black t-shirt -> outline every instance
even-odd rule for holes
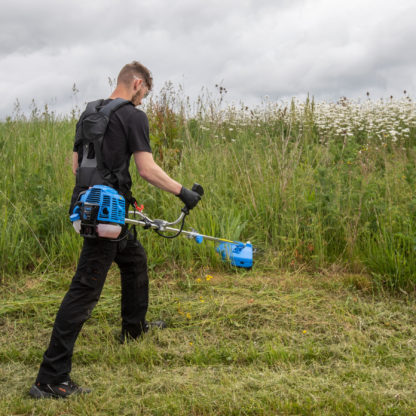
[[[150,144],[149,133],[149,125],[147,115],[141,110],[135,108],[133,104],[130,102],[119,108],[111,114],[107,130],[104,136],[102,150],[103,164],[111,171],[121,170],[123,180],[120,184],[120,191],[130,190],[132,185],[129,169],[130,160],[133,153],[139,151],[152,152]],[[83,157],[82,150],[82,143],[75,143],[73,151],[78,153],[78,162],[80,166]],[[112,100],[108,99],[103,101],[103,106]]]

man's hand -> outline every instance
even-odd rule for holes
[[[188,210],[189,210],[196,206],[200,199],[201,199],[201,195],[198,193],[192,190],[190,190],[182,186],[181,190],[178,196],[185,205]]]

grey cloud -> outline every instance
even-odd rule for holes
[[[391,2],[371,0],[354,0],[334,2],[329,0],[298,0],[294,1],[252,0],[180,0],[173,2],[162,0],[139,2],[135,0],[98,0],[59,2],[50,0],[28,1],[19,0],[3,7],[0,18],[0,88],[4,97],[0,106],[0,117],[11,113],[16,97],[26,109],[32,98],[41,103],[49,103],[58,110],[67,111],[77,99],[79,103],[110,93],[107,77],[115,78],[122,64],[138,58],[152,70],[158,89],[168,80],[183,84],[187,93],[194,97],[202,86],[212,87],[217,83],[224,83],[233,99],[253,102],[266,95],[276,99],[309,93],[319,98],[337,99],[340,95],[355,96],[369,90],[385,95],[399,91],[403,88],[416,93],[416,82],[413,70],[416,60],[416,52],[413,47],[416,30],[413,20],[416,8],[411,0],[404,0],[392,6]],[[81,93],[74,99],[71,88],[75,81]]]
[[[250,36],[246,43],[250,45],[250,56],[254,62],[248,67],[237,63],[228,65],[223,74],[223,78],[228,81],[231,89],[238,88],[247,95],[267,94],[273,97],[291,96],[310,92],[316,95],[334,98],[353,92],[363,94],[368,89],[382,90],[394,84],[388,81],[385,77],[394,73],[405,75],[402,65],[413,66],[416,59],[415,53],[411,49],[415,31],[410,12],[415,6],[407,6],[389,13],[385,10],[381,10],[362,7],[354,13],[345,14],[343,9],[338,12],[328,13],[322,8],[322,13],[314,13],[310,10],[299,19],[298,23],[302,30],[288,30],[288,25],[284,25],[284,31],[270,25],[267,29],[269,37],[259,53],[254,51],[254,44],[262,35]],[[372,20],[368,21],[360,13],[372,11]],[[295,10],[290,10],[286,17],[294,22]],[[247,80],[254,78],[254,82],[243,82]],[[389,66],[391,71],[385,71]]]

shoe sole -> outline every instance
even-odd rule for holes
[[[51,392],[45,392],[41,390],[35,385],[33,385],[29,391],[29,395],[33,398],[38,399],[43,398],[64,399],[70,396],[77,395],[86,394],[88,394],[92,391],[89,389],[81,389],[77,390],[72,393],[65,396],[58,395]]]
[[[35,385],[33,385],[30,390],[29,393],[29,395],[33,398],[37,399],[44,398],[52,398],[56,399],[65,397],[61,396],[51,393],[45,392],[41,390]]]
[[[167,325],[165,324],[149,324],[148,329],[157,329],[162,330],[167,328]]]

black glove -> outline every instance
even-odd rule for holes
[[[182,186],[180,193],[177,195],[185,205],[188,210],[189,210],[196,206],[200,199],[201,199],[201,195],[198,193],[192,190],[190,190]]]

